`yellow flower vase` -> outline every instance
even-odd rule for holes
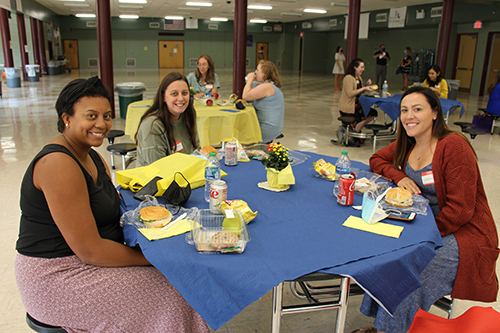
[[[268,186],[274,188],[281,189],[285,188],[289,185],[295,184],[295,180],[292,169],[290,165],[280,171],[273,168],[266,168],[267,172],[267,178]]]

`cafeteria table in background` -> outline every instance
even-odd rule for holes
[[[233,105],[227,106],[223,106],[215,105],[211,106],[201,105],[199,101],[195,100],[195,108],[197,115],[197,128],[201,146],[207,145],[216,146],[222,142],[232,140],[233,137],[238,139],[240,143],[245,144],[257,143],[262,141],[260,126],[254,107],[248,104],[245,109],[241,110],[236,109]],[[147,110],[152,104],[154,100],[143,100],[128,104],[125,129],[125,135],[130,135],[131,139],[135,141],[135,135],[141,118]]]
[[[405,227],[399,238],[391,238],[341,226],[350,215],[360,216],[361,212],[350,207],[338,205],[333,194],[333,182],[316,177],[311,163],[321,158],[333,164],[338,158],[306,152],[300,152],[310,157],[305,162],[292,166],[296,181],[289,190],[282,192],[272,192],[259,188],[257,184],[266,180],[266,171],[261,162],[255,160],[232,167],[222,167],[227,174],[224,178],[228,187],[228,199],[240,199],[246,201],[251,209],[258,212],[257,216],[248,226],[251,239],[242,254],[201,255],[197,252],[195,247],[186,243],[184,235],[149,242],[134,226],[124,225],[124,234],[127,245],[132,246],[139,245],[148,261],[162,272],[171,283],[212,328],[216,330],[250,304],[284,281],[289,281],[316,271],[351,277],[382,306],[390,312],[394,312],[399,303],[408,295],[420,286],[419,275],[435,255],[435,248],[443,244],[432,214],[418,215],[413,222],[383,221]],[[185,207],[208,208],[202,188],[194,189]],[[128,190],[122,190],[122,212],[135,209],[139,203]],[[368,170],[365,164],[353,161],[353,167]],[[361,205],[362,196],[355,195],[354,205]],[[270,319],[273,312],[269,309]]]
[[[365,95],[359,96],[359,101],[362,107],[364,114],[367,116],[372,106],[376,105],[390,117],[392,121],[398,120],[399,114],[399,105],[401,100],[402,94],[397,94],[386,98],[374,97]],[[446,122],[448,122],[448,117],[452,114],[459,108],[461,108],[460,115],[461,118],[465,110],[464,106],[460,101],[454,100],[439,98],[444,113]]]

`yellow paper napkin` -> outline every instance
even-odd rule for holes
[[[370,224],[366,222],[360,217],[350,216],[343,224],[343,226],[364,231],[395,238],[399,238],[402,231],[403,231],[404,227],[394,225],[380,222],[374,224]]]
[[[188,219],[184,219],[177,222],[171,227],[161,232],[161,228],[147,228],[137,229],[149,240],[156,240],[170,237],[182,234],[187,232],[191,230],[193,221]]]

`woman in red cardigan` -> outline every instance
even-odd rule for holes
[[[428,312],[432,304],[441,297],[448,295],[455,298],[487,302],[496,302],[498,287],[495,266],[499,251],[497,231],[486,197],[474,150],[467,139],[460,133],[450,130],[444,120],[442,109],[436,94],[428,88],[416,87],[408,90],[402,97],[400,108],[399,128],[397,141],[380,150],[370,158],[370,167],[374,172],[392,180],[398,186],[422,195],[428,199],[443,240],[444,246],[436,250],[436,256],[420,275],[421,287],[408,296],[398,307],[392,317],[367,295],[360,310],[366,315],[375,317],[374,326],[381,332],[407,332],[411,324],[412,320],[419,307]],[[365,328],[356,332],[366,332]],[[374,329],[368,332],[378,332]]]

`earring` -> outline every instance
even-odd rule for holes
[[[69,128],[67,127],[69,127],[69,123],[65,123],[65,127]]]

